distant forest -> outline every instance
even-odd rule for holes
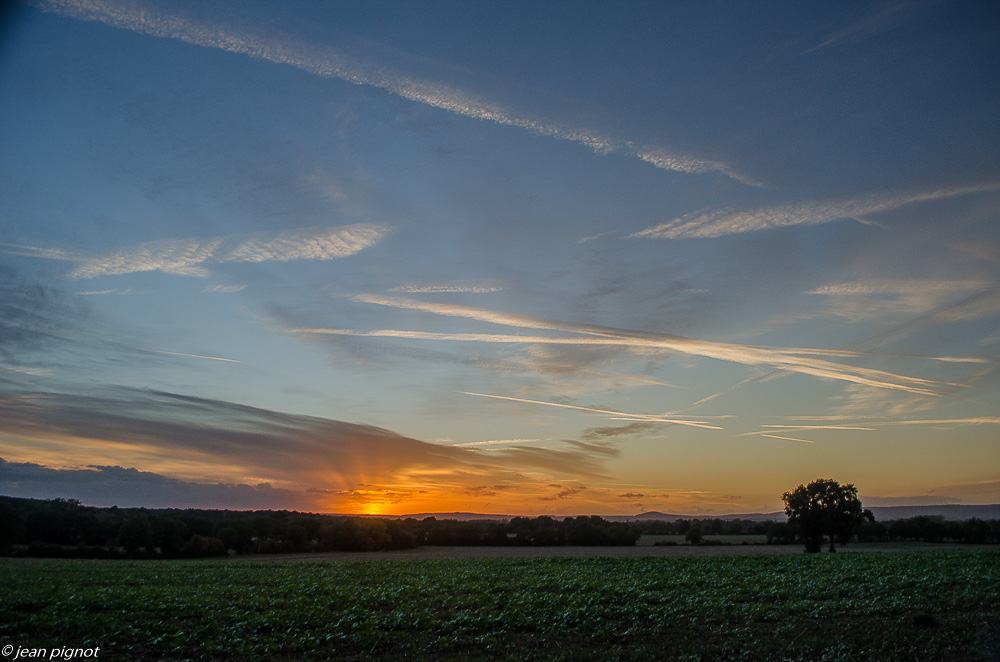
[[[516,517],[506,520],[404,519],[314,514],[286,511],[241,511],[184,509],[102,508],[85,506],[73,499],[38,500],[0,496],[0,556],[84,558],[188,558],[251,554],[273,554],[341,551],[371,551],[413,548],[425,545],[444,546],[634,546],[642,535],[683,535],[689,544],[723,544],[716,536],[764,536],[767,544],[792,544],[798,542],[788,523],[733,519],[690,519],[611,522],[597,516],[553,517]],[[942,516],[917,516],[885,522],[867,522],[857,528],[852,539],[862,542],[911,541],[981,543],[1000,543],[1000,520],[946,521]]]

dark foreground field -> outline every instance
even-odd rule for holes
[[[269,660],[365,659],[764,660],[1000,660],[1000,551],[960,551],[830,554],[412,559],[287,563],[271,561],[78,561],[0,559],[0,646],[7,661],[18,652],[70,647],[97,652],[97,659],[141,660],[168,659]]]

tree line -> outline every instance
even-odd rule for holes
[[[746,535],[766,536],[767,544],[791,544],[803,541],[802,533],[789,523],[717,518],[612,522],[597,516],[566,517],[515,517],[508,520],[397,519],[313,514],[290,511],[241,511],[182,509],[102,508],[85,506],[72,499],[37,500],[0,496],[0,555],[109,558],[188,558],[248,554],[273,554],[342,551],[373,551],[413,548],[424,545],[447,546],[633,546],[642,535],[683,535],[690,544],[719,544],[709,536]],[[851,539],[866,542],[913,540],[977,543],[1000,542],[1000,521],[972,519],[965,522],[945,521],[943,517],[920,516],[885,523],[866,520],[855,528]]]
[[[105,508],[85,506],[72,499],[38,500],[0,496],[0,555],[115,558],[186,558],[248,554],[272,554],[341,551],[375,551],[412,548],[424,545],[588,545],[635,545],[641,533],[627,524],[611,522],[595,516],[568,517],[564,519],[516,517],[505,521],[460,521],[428,517],[421,520],[314,514],[291,511],[240,511],[185,509]]]

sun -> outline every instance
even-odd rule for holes
[[[361,514],[368,515],[378,515],[383,514],[383,504],[378,502],[370,501],[361,505]]]

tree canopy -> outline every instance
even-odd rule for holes
[[[806,485],[799,485],[792,491],[782,495],[789,524],[796,530],[804,542],[806,552],[819,552],[825,535],[829,536],[830,542],[829,552],[835,551],[835,540],[839,538],[844,544],[850,537],[853,529],[867,520],[875,520],[870,511],[864,509],[853,484],[840,485],[837,481],[830,479],[818,479]]]

